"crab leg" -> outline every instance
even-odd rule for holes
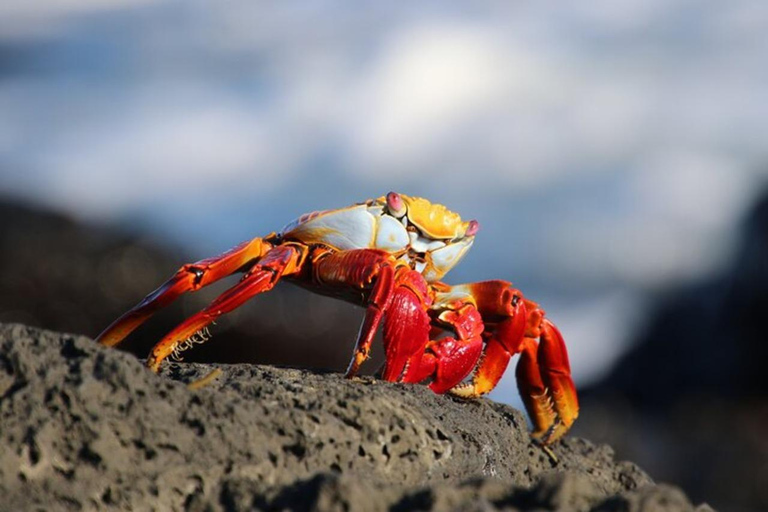
[[[325,253],[313,261],[313,286],[327,293],[356,300],[362,293],[366,312],[356,342],[354,351],[346,373],[347,378],[354,377],[362,364],[369,356],[371,346],[376,332],[383,319],[385,324],[384,340],[386,356],[385,380],[398,380],[413,353],[421,353],[428,339],[429,323],[425,304],[429,303],[428,288],[423,276],[384,251],[372,249],[361,249],[337,253]]]
[[[544,311],[535,303],[525,299],[505,281],[488,281],[452,287],[446,297],[466,294],[474,299],[486,325],[486,345],[480,365],[476,369],[471,382],[452,389],[451,393],[465,397],[475,397],[491,391],[499,381],[507,366],[512,355],[522,353],[516,372],[516,377],[521,395],[534,425],[534,436],[546,444],[553,442],[568,430],[578,415],[578,399],[571,375],[566,346],[560,333],[552,322],[544,318]]]
[[[384,320],[383,339],[386,356],[386,361],[381,377],[390,382],[415,382],[409,379],[409,374],[418,367],[429,341],[430,319],[427,313],[427,307],[431,302],[426,282],[421,274],[404,266],[397,269],[395,290]]]
[[[148,295],[139,303],[116,320],[98,336],[97,341],[103,345],[112,346],[118,345],[134,330],[148,319],[158,310],[169,305],[183,293],[192,292],[230,275],[239,270],[251,262],[257,260],[272,248],[271,244],[261,238],[256,238],[252,240],[244,242],[218,256],[202,260],[195,263],[183,265],[174,275],[158,288]]]
[[[245,274],[240,282],[217,297],[211,304],[201,311],[190,317],[174,329],[154,346],[147,360],[147,366],[154,371],[158,371],[161,362],[172,353],[179,343],[189,338],[214,321],[218,317],[235,309],[257,294],[271,290],[282,276],[296,273],[301,270],[305,259],[305,252],[300,250],[297,246],[283,245],[270,250]]]
[[[362,249],[337,253],[333,252],[321,253],[313,259],[312,283],[298,283],[319,292],[351,299],[361,295],[366,296],[363,303],[366,313],[357,338],[353,355],[346,372],[346,377],[351,378],[355,376],[363,362],[369,357],[371,345],[376,331],[382,319],[385,310],[391,301],[394,283],[394,260],[384,252],[377,250]]]

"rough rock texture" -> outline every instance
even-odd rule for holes
[[[186,509],[193,510],[313,509],[318,510],[554,510],[671,511],[694,510],[685,496],[675,488],[657,485],[633,463],[613,461],[613,450],[571,437],[553,446],[557,463],[529,440],[523,415],[510,407],[485,400],[467,402],[435,395],[422,386],[395,385],[369,379],[351,382],[334,375],[247,365],[167,365],[162,376],[151,374],[132,355],[98,346],[87,338],[16,325],[0,325],[0,510]],[[207,375],[216,367],[223,373],[199,390],[190,390],[186,385]]]

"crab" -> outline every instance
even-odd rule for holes
[[[465,398],[475,398],[490,392],[499,382],[513,355],[521,354],[516,371],[517,385],[534,428],[532,436],[545,446],[552,443],[568,430],[578,415],[578,401],[563,336],[538,305],[502,279],[449,286],[441,278],[458,263],[471,247],[480,226],[475,220],[462,221],[460,215],[425,199],[391,192],[385,196],[343,208],[304,214],[279,232],[247,241],[220,255],[182,266],[172,277],[106,328],[97,339],[102,345],[115,346],[152,315],[186,292],[193,292],[236,272],[244,274],[239,282],[218,296],[209,306],[183,321],[152,348],[145,364],[156,373],[164,359],[208,338],[208,325],[256,295],[271,290],[282,278],[320,294],[336,297],[365,307],[365,313],[345,377],[354,378],[369,355],[375,334],[382,323],[385,361],[380,377],[390,382],[425,383],[436,393],[448,393]]]

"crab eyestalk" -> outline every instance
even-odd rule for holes
[[[472,220],[470,221],[469,221],[467,229],[466,228],[465,236],[474,236],[479,230],[479,226],[480,228],[479,222],[476,220]]]
[[[404,216],[406,212],[406,206],[404,202],[398,193],[394,192],[389,192],[386,197],[387,208],[392,215],[397,218],[400,218]]]

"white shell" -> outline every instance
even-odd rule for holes
[[[433,240],[423,237],[414,231],[409,233],[410,242],[410,246],[415,252],[420,253],[424,253],[428,252],[430,244]]]
[[[303,220],[304,216],[286,226],[282,233],[284,237],[295,239],[307,243],[323,243],[341,251],[374,247],[377,219],[368,212],[366,205],[358,205],[348,208],[323,212],[314,217]]]
[[[409,243],[409,238],[408,233],[399,220],[388,215],[377,217],[378,221],[378,228],[375,241],[375,248],[391,252],[398,252],[407,248]]]
[[[431,252],[431,264],[426,270],[423,275],[428,282],[432,282],[440,279],[459,262],[469,249],[474,241],[472,237],[451,244]]]
[[[408,222],[406,217],[398,219],[386,213],[380,205],[369,206],[361,204],[346,208],[306,214],[286,226],[281,233],[283,237],[309,244],[316,243],[327,245],[341,251],[361,249],[379,249],[392,254],[405,253],[399,255],[399,259],[406,261],[430,283],[440,279],[457,264],[472,245],[475,237],[470,237],[450,243],[425,237],[420,233],[406,230]],[[427,253],[426,262],[412,258],[408,249],[416,253]]]
[[[434,240],[436,241],[432,241],[427,247],[428,252],[429,251],[433,251],[435,250],[446,246],[445,242],[438,240]]]
[[[384,209],[382,205],[378,205],[374,204],[375,205],[369,205],[367,208],[368,212],[377,217],[382,215],[384,211]]]

